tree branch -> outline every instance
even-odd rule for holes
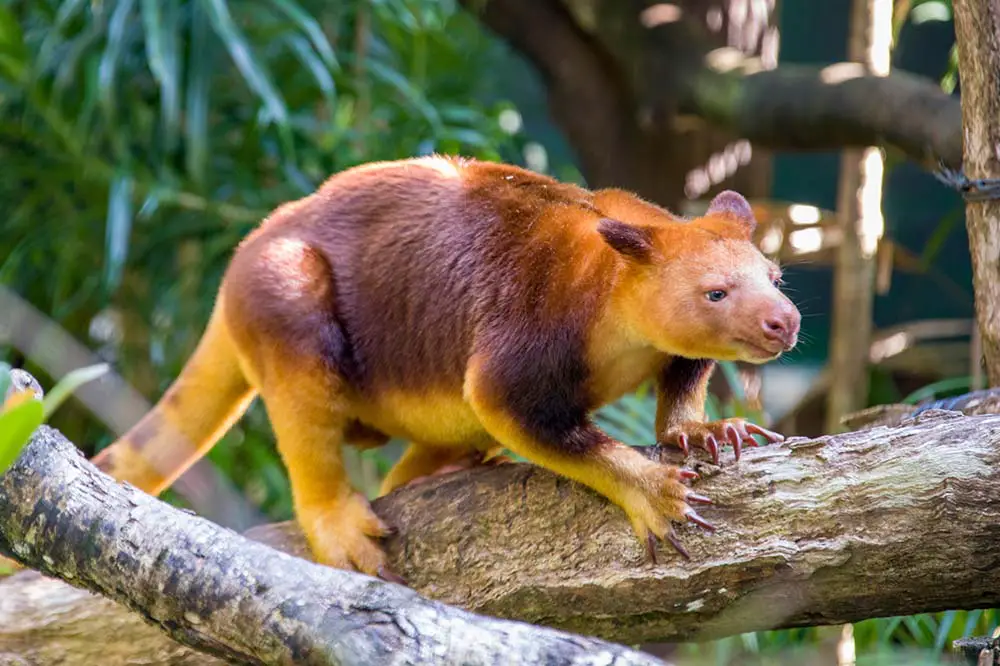
[[[703,513],[721,528],[712,536],[685,525],[677,530],[693,557],[688,563],[664,546],[658,550],[659,565],[648,564],[621,511],[592,492],[536,467],[513,464],[450,475],[398,491],[373,503],[377,514],[401,530],[387,545],[392,565],[422,595],[475,612],[534,623],[633,644],[658,641],[702,640],[762,629],[850,622],[867,618],[1000,605],[1000,576],[991,554],[1000,535],[1000,502],[994,490],[1000,481],[1000,415],[963,416],[953,412],[927,411],[901,425],[747,450],[740,462],[719,469],[700,462],[698,488],[717,502]],[[108,593],[121,595],[135,567],[103,559],[89,565],[86,549],[76,551],[68,545],[89,535],[70,527],[87,514],[104,521],[132,519],[126,535],[132,540],[156,539],[172,561],[190,550],[200,559],[217,550],[218,537],[207,522],[187,516],[195,532],[174,531],[161,540],[166,525],[151,512],[152,499],[112,486],[98,491],[82,460],[75,460],[70,478],[47,467],[32,473],[30,459],[2,483],[2,498],[31,485],[50,503],[66,495],[63,511],[34,510],[27,496],[16,503],[19,540],[35,525],[31,561],[73,575],[78,584],[99,566]],[[71,632],[62,618],[83,612],[83,599],[45,616],[44,630],[9,621],[35,585],[21,582],[23,573],[0,585],[0,644],[39,644]],[[235,598],[247,600],[244,584],[272,566],[293,566],[226,535],[227,571]],[[357,591],[348,574],[311,568],[301,575],[296,566],[293,576],[306,604],[322,604],[346,596],[316,591],[321,585]],[[302,542],[287,524],[256,530],[256,537],[295,550]],[[149,599],[158,622],[184,622],[183,613],[157,595]],[[245,626],[268,627],[270,620],[250,603]],[[0,530],[12,540],[4,501],[0,498]],[[180,599],[196,587],[169,587],[171,598]],[[419,607],[417,597],[401,596],[399,609]],[[203,624],[214,616],[201,603],[195,610]],[[397,589],[369,582],[371,595]],[[122,612],[108,612],[103,621],[121,622]],[[45,565],[45,556],[73,565]]]
[[[934,81],[900,71],[881,77],[865,74],[854,63],[839,63],[823,67],[785,66],[749,74],[723,73],[707,67],[700,70],[687,88],[681,109],[731,130],[742,137],[773,149],[804,150],[822,150],[879,145],[895,148],[922,165],[933,168],[939,160],[954,168],[962,164],[962,119],[959,99],[946,94]]]
[[[394,662],[443,664],[584,663],[656,664],[655,658],[601,641],[514,622],[482,617],[426,599],[410,589],[357,574],[310,563],[249,540],[114,481],[84,460],[77,449],[51,428],[42,427],[12,468],[0,480],[0,550],[29,566],[122,603],[178,642],[238,664],[369,664]]]
[[[616,101],[629,116],[617,115],[634,124],[639,116],[663,130],[678,122],[674,110],[701,118],[763,148],[812,151],[880,145],[898,150],[925,167],[934,167],[939,159],[954,168],[962,164],[962,125],[959,99],[944,92],[935,81],[898,70],[885,77],[868,75],[855,63],[838,63],[820,67],[785,65],[761,71],[759,61],[731,47],[715,50],[713,34],[700,24],[702,12],[685,12],[681,20],[645,26],[640,19],[642,3],[601,0],[463,0],[487,25],[524,54],[543,72],[551,91],[572,114],[554,114],[579,154],[608,154],[628,133],[619,120],[612,126],[601,118],[589,120],[590,103],[612,110]],[[614,127],[612,141],[594,135],[603,127]],[[620,172],[606,171],[621,182],[629,172],[621,167]]]

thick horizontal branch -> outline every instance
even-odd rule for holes
[[[534,63],[551,89],[567,97],[561,102],[573,112],[559,121],[579,153],[611,153],[622,137],[601,140],[599,132],[617,124],[603,115],[591,120],[578,109],[589,109],[603,99],[603,107],[632,110],[632,124],[640,116],[664,129],[676,121],[673,110],[696,116],[766,149],[797,151],[828,150],[875,145],[896,149],[925,167],[934,167],[939,160],[954,169],[962,164],[962,121],[959,97],[947,94],[931,79],[897,70],[884,77],[867,74],[859,63],[838,63],[825,66],[782,65],[761,72],[759,59],[745,56],[735,48],[720,48],[712,33],[705,31],[699,11],[685,14],[683,20],[644,24],[635,4],[611,0],[463,0],[465,6]],[[588,170],[589,177],[601,183],[600,171]],[[640,136],[646,136],[654,127],[646,126]]]
[[[724,73],[705,67],[691,81],[680,108],[730,130],[736,134],[768,148],[796,150],[815,150],[882,145],[897,149],[918,163],[933,167],[939,160],[954,168],[962,164],[962,118],[959,98],[946,94],[933,80],[899,71],[882,77],[864,73],[858,64],[840,63],[822,67],[784,65],[775,69],[746,74],[736,71]]]
[[[390,663],[487,665],[517,663],[586,664],[662,664],[653,657],[605,642],[520,623],[479,616],[426,599],[410,589],[351,572],[333,569],[295,558],[172,507],[97,471],[57,431],[42,427],[12,468],[0,478],[0,550],[29,566],[122,603],[179,642],[239,664],[335,664],[339,666]],[[95,642],[104,653],[99,660],[84,663],[107,663],[108,654],[121,654],[121,645],[110,651],[105,642],[115,643],[115,634],[102,627]],[[17,641],[7,622],[0,631],[3,646]],[[0,606],[19,605],[5,589]],[[18,585],[17,577],[4,585]]]
[[[373,503],[377,513],[401,531],[387,543],[392,564],[420,594],[475,612],[541,624],[627,643],[707,639],[762,629],[838,623],[948,609],[994,607],[1000,603],[1000,576],[992,557],[1000,536],[1000,501],[994,491],[1000,481],[1000,415],[963,416],[953,412],[929,411],[898,426],[746,450],[740,463],[727,462],[722,469],[698,462],[702,477],[696,486],[717,502],[702,513],[721,529],[711,536],[687,525],[677,529],[693,558],[686,562],[668,548],[659,549],[657,565],[649,564],[621,512],[596,494],[536,467],[513,464],[450,475],[396,492]],[[46,614],[44,628],[11,621],[12,615],[26,608],[35,584],[20,584],[21,574],[0,585],[0,645],[46,643],[71,632],[67,619],[83,614],[87,602],[81,596]],[[255,530],[257,537],[295,551],[302,541],[288,524]],[[217,546],[211,542],[173,534],[167,549],[175,558],[192,549],[201,558]],[[261,566],[255,551],[226,553],[241,567],[231,567],[238,588]],[[97,493],[76,479],[66,490],[108,507],[110,489]],[[144,540],[147,508],[133,510],[129,539]],[[76,576],[87,565],[85,552],[74,556],[54,543],[48,557],[76,557]],[[106,574],[121,584],[135,569],[127,562]],[[49,521],[73,522],[73,514],[40,512]],[[122,622],[122,614],[105,605],[105,622]],[[300,585],[313,587],[322,575],[311,569]],[[127,500],[148,508],[151,501],[130,493]],[[45,481],[54,492],[65,481],[55,478]],[[67,543],[77,538],[73,532],[58,532]],[[206,535],[207,523],[198,520],[198,534]],[[310,591],[303,600],[322,604]],[[45,556],[36,544],[33,557]],[[406,608],[418,602],[406,596]]]

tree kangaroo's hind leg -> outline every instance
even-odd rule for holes
[[[342,455],[343,431],[347,420],[342,380],[314,360],[281,357],[273,359],[264,374],[269,377],[263,384],[261,394],[277,438],[278,448],[288,470],[297,519],[318,562],[336,567],[350,569],[397,580],[387,567],[384,553],[375,540],[388,534],[389,529],[372,511],[366,498],[350,485]]]
[[[231,325],[253,382],[258,389],[276,436],[278,449],[288,471],[296,517],[318,562],[401,582],[386,566],[386,556],[376,540],[390,531],[372,511],[366,499],[351,486],[341,455],[347,429],[350,424],[345,338],[337,319],[334,277],[328,262],[318,251],[299,239],[277,237],[256,239],[235,256],[224,285]]]

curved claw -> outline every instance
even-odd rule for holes
[[[658,564],[655,552],[656,540],[655,536],[651,531],[647,535],[647,554],[652,564]]]
[[[713,464],[718,465],[720,464],[719,449],[718,443],[714,435],[709,434],[705,438],[705,448],[711,453]]]
[[[700,516],[697,512],[692,509],[688,509],[685,513],[686,520],[698,525],[711,532],[715,532],[717,528]]]
[[[686,501],[691,502],[705,504],[714,504],[713,500],[705,496],[699,494],[693,493],[688,493],[686,496]]]
[[[699,474],[691,470],[683,469],[679,469],[678,472],[679,477],[683,479],[692,479],[690,480],[699,479]]]
[[[724,429],[725,439],[731,443],[734,449],[734,457],[736,461],[740,460],[742,439],[741,434],[737,428],[731,424],[726,424]]]
[[[680,541],[671,525],[666,535],[666,540],[677,550],[679,554],[687,560],[691,560],[690,554]]]
[[[677,443],[681,449],[685,456],[689,455],[689,444],[688,437],[686,433],[681,433],[678,438]]]

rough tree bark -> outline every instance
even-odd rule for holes
[[[962,94],[961,101],[964,131],[964,161],[965,175],[972,180],[1000,178],[1000,0],[953,0],[954,16]],[[977,317],[988,379],[991,386],[1000,385],[1000,197],[978,201],[967,201],[966,218],[972,259]]]
[[[877,427],[870,430],[747,450],[739,463],[718,468],[700,462],[698,488],[717,502],[703,513],[721,528],[712,536],[685,525],[678,532],[693,556],[689,563],[661,546],[658,565],[649,564],[620,511],[592,492],[538,468],[514,464],[450,475],[399,491],[373,503],[378,514],[401,531],[387,543],[392,565],[422,595],[478,613],[519,620],[627,643],[707,639],[761,629],[849,622],[865,618],[1000,605],[1000,571],[992,564],[1000,536],[1000,503],[994,491],[1000,480],[1000,415],[964,416],[954,412],[927,411],[895,428]],[[49,467],[40,475],[23,466],[21,475],[4,480],[2,494],[21,493],[13,518],[0,509],[0,533],[10,542],[32,541],[32,562],[58,574],[70,571],[77,585],[96,566],[119,567],[105,579],[113,595],[127,592],[130,561],[91,565],[70,544],[95,544],[98,537],[70,529],[86,506],[99,507],[111,522],[132,519],[124,547],[139,549],[158,535],[142,516],[151,501],[101,487],[90,473],[77,472],[72,483]],[[21,573],[0,584],[0,650],[57,650],[97,617],[117,628],[106,636],[120,654],[136,644],[135,656],[149,649],[155,631],[129,619],[122,608],[68,590],[54,597],[56,584]],[[301,538],[288,524],[259,530],[257,538],[300,550]],[[171,620],[184,623],[184,610],[196,613],[203,623],[212,617],[205,607],[173,606]],[[43,507],[72,499],[76,510],[55,512]],[[189,548],[184,544],[161,562],[167,580],[172,559]],[[156,595],[145,612],[153,616],[168,606]],[[257,574],[258,569],[231,567],[234,578]],[[115,497],[136,501],[138,507],[115,508]],[[42,597],[53,600],[18,619]],[[193,553],[209,552],[211,541],[201,541]],[[166,641],[156,650],[170,652]]]
[[[653,657],[601,641],[520,623],[478,616],[428,600],[410,589],[365,576],[314,564],[249,540],[102,475],[66,439],[50,428],[42,427],[13,466],[0,479],[0,550],[29,566],[118,601],[179,642],[239,664],[328,664],[340,666],[396,663],[486,665],[517,663],[586,664],[604,663],[653,665],[660,662]],[[102,631],[94,642],[114,641]],[[109,651],[98,660],[106,664]]]

